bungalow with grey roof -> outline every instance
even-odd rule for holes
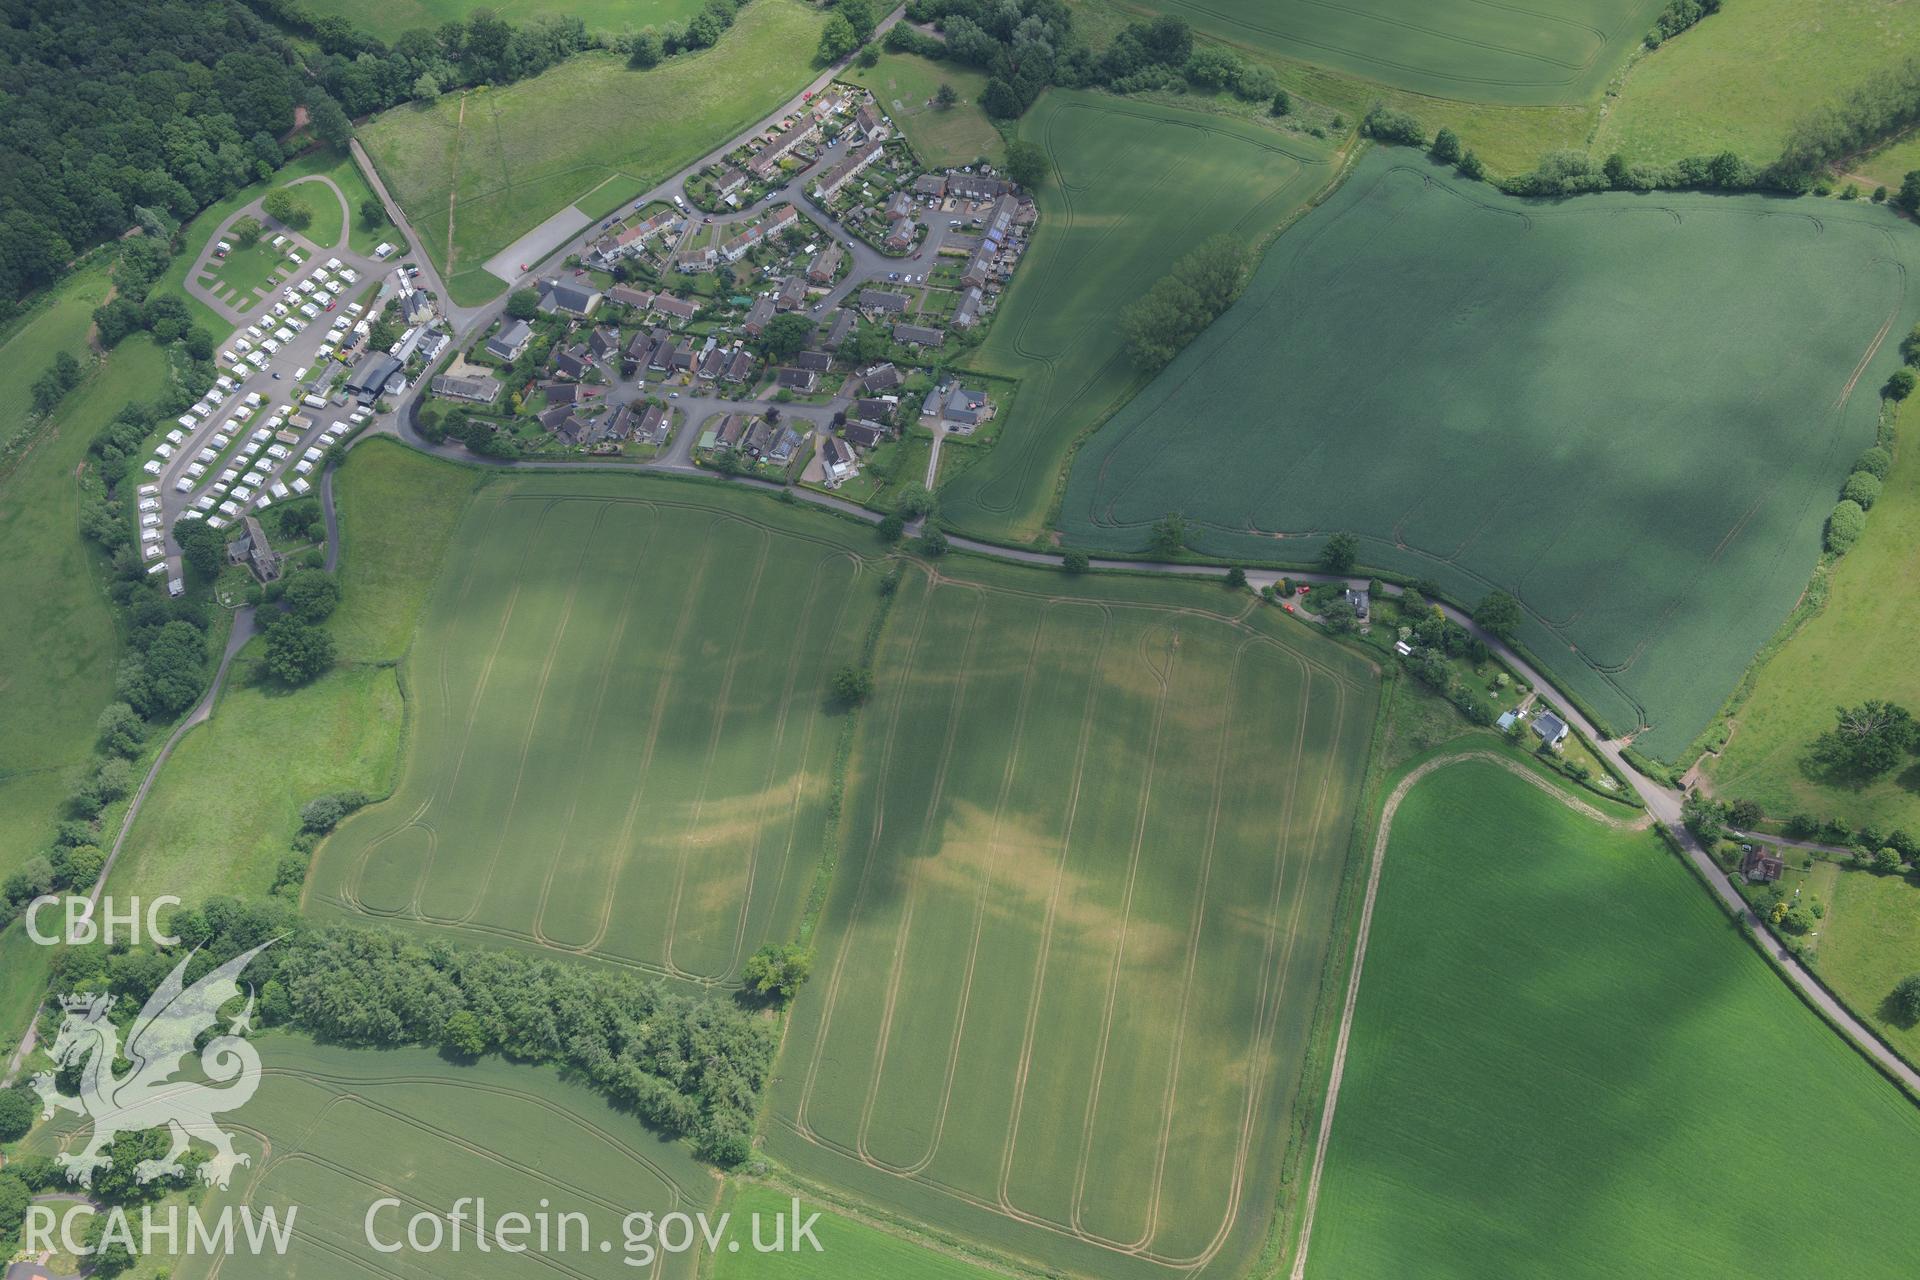
[[[859,305],[861,310],[878,313],[904,313],[911,300],[906,294],[871,288],[866,288],[861,291]]]
[[[848,420],[841,428],[842,434],[847,441],[862,448],[871,448],[876,446],[887,437],[886,429],[875,423],[853,420]]]
[[[696,315],[699,309],[698,304],[688,300],[678,298],[664,292],[655,295],[651,307],[654,312],[682,321],[689,321]]]
[[[830,243],[827,247],[815,254],[809,263],[806,271],[807,279],[816,284],[828,284],[832,282],[845,251],[838,243]]]
[[[779,370],[776,376],[777,385],[781,388],[805,394],[813,393],[818,383],[818,376],[813,370],[785,367]]]
[[[603,296],[598,291],[561,280],[543,281],[539,309],[544,313],[558,313],[584,319],[591,316],[601,303]]]
[[[825,340],[825,346],[837,350],[845,340],[853,334],[857,325],[857,317],[853,311],[843,308],[835,309]]]
[[[458,376],[443,375],[432,378],[431,389],[436,395],[489,405],[497,399],[502,386],[497,380],[486,376]]]
[[[799,352],[793,357],[792,363],[795,367],[819,373],[825,373],[831,369],[832,357],[828,352],[808,350]]]
[[[752,354],[743,348],[735,350],[722,376],[722,381],[731,384],[745,383],[750,376],[754,363]]]
[[[910,324],[904,322],[895,324],[892,333],[896,341],[924,347],[937,347],[942,345],[944,340],[944,332],[938,329]]]
[[[750,336],[758,337],[776,313],[775,303],[771,297],[761,297],[755,299],[742,323],[743,330]]]

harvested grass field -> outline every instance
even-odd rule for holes
[[[1243,297],[1077,454],[1060,523],[1067,541],[1118,552],[1145,548],[1151,524],[1172,510],[1189,517],[1188,545],[1216,556],[1310,563],[1333,530],[1358,534],[1361,565],[1432,579],[1469,606],[1495,587],[1516,593],[1526,615],[1518,637],[1617,734],[1650,725],[1636,745],[1654,757],[1676,757],[1705,726],[1800,593],[1819,554],[1822,525],[1853,458],[1874,441],[1879,385],[1900,361],[1896,343],[1920,311],[1905,265],[1914,243],[1890,212],[1862,204],[1758,198],[1597,196],[1555,204],[1506,198],[1398,149],[1367,154],[1347,184],[1271,248]]]
[[[1557,104],[1593,99],[1644,36],[1665,0],[1568,0],[1532,7],[1482,4],[1471,0],[1359,0],[1337,5],[1308,0],[1226,0],[1210,4],[1195,0],[1143,0],[1139,9],[1181,17],[1199,30],[1262,55],[1303,59],[1388,86],[1442,97],[1512,104]]]
[[[1005,141],[977,104],[988,80],[984,73],[958,64],[934,62],[916,55],[888,53],[873,68],[857,68],[847,78],[872,90],[925,165],[932,168],[957,167],[971,164],[984,157],[996,165],[1005,159]],[[959,98],[952,107],[942,108],[932,102],[942,83],[952,86]]]
[[[1911,638],[1920,627],[1920,584],[1913,569],[1920,552],[1920,404],[1909,400],[1900,415],[1895,463],[1861,540],[1833,567],[1825,608],[1806,622],[1758,672],[1750,697],[1734,716],[1732,735],[1718,756],[1705,756],[1700,764],[1718,795],[1756,800],[1775,818],[1803,812],[1819,818],[1840,817],[1855,825],[1920,832],[1920,763],[1910,761],[1871,785],[1836,782],[1803,767],[1808,746],[1834,724],[1835,707],[1878,698],[1920,708],[1920,665],[1912,660]]]
[[[701,10],[699,0],[499,0],[498,4],[477,0],[305,0],[301,8],[315,17],[344,17],[356,27],[388,43],[409,30],[434,30],[447,22],[467,19],[475,10],[485,9],[517,25],[548,17],[565,16],[580,18],[590,31],[610,34],[683,23]]]
[[[500,479],[484,488],[460,526],[404,673],[414,712],[403,779],[394,797],[351,818],[320,849],[309,887],[309,909],[598,959],[700,982],[729,982],[759,942],[792,935],[817,859],[839,722],[828,693],[831,671],[856,657],[878,599],[874,572],[833,522],[702,485],[585,475]]]
[[[994,450],[943,489],[943,515],[958,528],[997,540],[1027,541],[1042,538],[1059,474],[1074,440],[1131,396],[1141,381],[1124,360],[1113,317],[1164,272],[1178,248],[1226,230],[1258,242],[1333,179],[1327,143],[1291,137],[1247,123],[1092,93],[1049,90],[1021,120],[1020,136],[1047,149],[1055,171],[1037,194],[1042,216],[1025,260],[1003,298],[992,330],[970,363],[983,372],[1022,379],[1019,399]]]
[[[1731,149],[1756,164],[1776,160],[1790,128],[1805,115],[1840,98],[1884,67],[1892,66],[1920,51],[1920,10],[1902,0],[1726,0],[1722,10],[1634,64],[1593,141],[1596,156],[1621,151],[1632,160],[1661,161]]]
[[[478,304],[504,287],[483,269],[483,262],[549,216],[612,180],[651,186],[764,117],[810,80],[824,13],[798,0],[755,0],[713,48],[634,72],[615,54],[580,54],[541,75],[504,88],[448,95],[433,103],[403,106],[381,114],[359,136],[459,302]]]
[[[1920,1168],[1920,1113],[1786,989],[1654,834],[1607,830],[1495,766],[1461,762],[1418,783],[1398,810],[1384,864],[1306,1270],[1307,1277],[1661,1277],[1908,1276],[1911,1250],[1883,1224],[1897,1220]]]
[[[1113,1280],[1174,1274],[1241,1275],[1265,1243],[1378,694],[1373,667],[1276,613],[1246,613],[1243,598],[1214,585],[1075,579],[979,560],[908,571],[881,642],[875,694],[858,724],[839,859],[811,987],[796,1007],[767,1128],[769,1152],[802,1175],[1046,1270]]]
[[[621,1221],[629,1212],[712,1211],[719,1182],[680,1145],[663,1142],[634,1119],[551,1070],[511,1064],[494,1057],[460,1066],[427,1049],[361,1050],[322,1045],[295,1034],[276,1032],[255,1038],[264,1069],[257,1095],[227,1123],[252,1165],[237,1172],[229,1191],[204,1193],[205,1213],[245,1203],[258,1212],[299,1207],[287,1256],[240,1251],[211,1258],[176,1255],[174,1274],[182,1280],[250,1280],[254,1277],[420,1280],[454,1274],[474,1280],[552,1274],[596,1280],[638,1275],[690,1280],[696,1256],[678,1254],[653,1270],[625,1264]],[[588,1217],[595,1247],[527,1251],[518,1255],[479,1249],[469,1220],[457,1254],[445,1216],[462,1197],[484,1197],[488,1215],[578,1212]],[[448,1234],[439,1252],[378,1253],[368,1245],[364,1221],[376,1201],[389,1196],[403,1201],[374,1219],[382,1241],[405,1240],[406,1221],[419,1212],[440,1216]],[[34,1150],[52,1149],[73,1126],[63,1120],[38,1131],[27,1144]]]
[[[299,827],[299,807],[320,794],[351,789],[379,793],[392,784],[402,736],[403,704],[392,667],[368,666],[336,669],[311,685],[290,691],[266,682],[257,666],[265,643],[257,638],[236,660],[212,720],[186,734],[163,769],[123,847],[108,891],[116,895],[154,897],[168,893],[193,903],[215,894],[265,894]]]

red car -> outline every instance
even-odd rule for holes
[[[1309,593],[1311,587],[1307,584],[1298,584],[1296,588],[1295,594],[1299,596],[1303,596]]]
[[[1288,612],[1292,614],[1295,610],[1295,606],[1290,602],[1285,602],[1282,607]]]

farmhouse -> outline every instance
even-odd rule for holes
[[[435,377],[431,383],[431,389],[436,395],[490,405],[497,400],[501,387],[497,380],[483,375],[458,377],[444,375]]]
[[[1560,717],[1549,711],[1542,711],[1531,722],[1532,731],[1541,739],[1543,746],[1557,749],[1569,735],[1569,727]]]
[[[1741,865],[1742,876],[1750,883],[1773,883],[1780,879],[1784,871],[1784,860],[1759,846],[1754,846],[1745,853]]]
[[[532,332],[530,325],[526,321],[514,320],[504,325],[499,332],[487,340],[485,348],[488,354],[506,362],[517,360],[531,340]]]
[[[870,140],[860,145],[824,177],[816,182],[815,193],[822,200],[829,200],[843,188],[859,173],[879,159],[883,152],[883,144],[877,140]]]

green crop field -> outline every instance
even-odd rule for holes
[[[591,32],[614,33],[683,23],[701,10],[700,0],[500,0],[496,4],[483,0],[303,0],[302,9],[314,17],[343,17],[359,28],[388,43],[409,30],[433,30],[450,21],[463,20],[483,8],[512,23],[525,24],[542,18],[564,16],[580,18]]]
[[[1719,795],[1756,800],[1776,819],[1798,813],[1920,833],[1920,764],[1911,761],[1871,784],[1835,783],[1803,768],[1809,744],[1834,725],[1835,708],[1877,697],[1920,710],[1920,665],[1912,660],[1910,639],[1920,627],[1920,583],[1913,570],[1920,549],[1920,401],[1908,401],[1899,419],[1900,444],[1881,498],[1873,506],[1866,534],[1832,570],[1826,604],[1759,670],[1749,698],[1735,714],[1731,737],[1717,756],[1704,756],[1701,765]]]
[[[854,70],[847,78],[872,90],[896,125],[901,129],[924,165],[935,168],[969,165],[983,157],[997,164],[1005,158],[1005,140],[977,104],[988,80],[984,73],[958,64],[939,63],[911,54],[884,54],[874,67]],[[941,84],[951,85],[959,98],[952,107],[942,108],[932,102]]]
[[[1863,204],[1748,198],[1603,195],[1554,204],[1506,198],[1402,150],[1366,155],[1347,184],[1271,249],[1241,299],[1077,454],[1061,522],[1066,539],[1116,551],[1145,548],[1151,524],[1172,510],[1190,518],[1189,545],[1214,555],[1309,563],[1333,530],[1358,534],[1361,564],[1433,580],[1469,606],[1494,587],[1515,592],[1527,614],[1518,637],[1617,734],[1650,725],[1637,744],[1654,757],[1678,756],[1707,723],[1800,593],[1819,554],[1822,525],[1854,456],[1874,441],[1879,385],[1900,360],[1895,341],[1920,310],[1905,264],[1915,245],[1890,212]]]
[[[983,372],[1022,379],[1019,398],[994,449],[943,489],[943,514],[961,529],[996,539],[1028,541],[1041,536],[1054,496],[1055,481],[1076,438],[1125,401],[1140,383],[1123,358],[1113,315],[1146,290],[1183,248],[1224,230],[1259,241],[1333,179],[1327,144],[1289,136],[1244,122],[1091,93],[1051,90],[1020,121],[1020,137],[1045,147],[1055,171],[1036,195],[1042,215],[1024,262],[1001,301],[991,332],[971,361]]]
[[[419,1280],[455,1274],[475,1280],[545,1274],[600,1280],[621,1276],[692,1277],[696,1254],[676,1254],[652,1270],[628,1263],[623,1221],[629,1213],[712,1212],[719,1183],[681,1144],[666,1144],[635,1120],[552,1070],[516,1065],[494,1058],[457,1066],[429,1049],[359,1050],[316,1044],[304,1036],[275,1032],[255,1040],[264,1069],[258,1093],[232,1117],[236,1148],[252,1158],[227,1191],[206,1193],[202,1212],[213,1216],[229,1205],[297,1214],[288,1253],[175,1256],[173,1274],[181,1280],[249,1280],[253,1277]],[[478,1248],[470,1219],[456,1254],[447,1215],[463,1197],[484,1197],[490,1222],[509,1212],[586,1215],[589,1247],[580,1248],[576,1229],[562,1250],[556,1225],[549,1245],[520,1254]],[[366,1221],[377,1200],[401,1200],[373,1216],[374,1233],[381,1243],[405,1242],[407,1221],[418,1213],[437,1215],[447,1233],[439,1251],[376,1252],[368,1243]],[[55,1121],[28,1140],[33,1150],[55,1149],[73,1125]]]
[[[351,818],[318,852],[308,903],[320,915],[351,913],[487,941],[545,947],[705,982],[729,981],[759,942],[792,934],[816,863],[839,722],[828,693],[831,671],[856,657],[878,597],[873,572],[833,523],[777,507],[756,496],[631,477],[553,476],[495,481],[483,490],[460,527],[404,672],[413,710],[404,777],[394,797]]]
[[[1547,1276],[1568,1280],[1625,1277],[1909,1276],[1912,1250],[1887,1224],[1900,1220],[1920,1168],[1920,1112],[1786,989],[1683,867],[1652,834],[1607,830],[1491,764],[1455,763],[1416,785],[1397,812],[1381,880],[1306,1268],[1308,1278]]]
[[[1564,0],[1537,6],[1492,5],[1469,0],[1355,0],[1337,5],[1310,0],[1229,0],[1211,5],[1197,0],[1140,0],[1139,8],[1183,18],[1199,30],[1262,55],[1306,60],[1385,85],[1440,97],[1517,104],[1557,104],[1593,99],[1645,34],[1666,0]]]
[[[458,301],[478,304],[504,286],[483,270],[484,261],[550,216],[613,180],[635,190],[651,186],[763,118],[809,81],[824,14],[799,0],[755,0],[713,48],[636,72],[611,53],[578,55],[539,76],[499,89],[469,92],[388,111],[360,131],[360,137]]]
[[[1596,155],[1620,150],[1632,160],[1663,161],[1731,149],[1757,164],[1776,160],[1791,126],[1813,111],[1834,102],[1884,68],[1896,65],[1920,50],[1920,11],[1900,0],[1725,0],[1724,9],[1642,59],[1630,70],[1592,145]]]
[[[906,575],[880,645],[876,691],[857,729],[838,864],[812,985],[796,1007],[767,1131],[769,1151],[808,1178],[828,1180],[871,1203],[1048,1269],[1111,1280],[1168,1274],[1239,1275],[1265,1243],[1378,693],[1372,666],[1276,613],[1244,615],[1241,599],[1214,585],[1075,579],[983,561],[961,561]]]

